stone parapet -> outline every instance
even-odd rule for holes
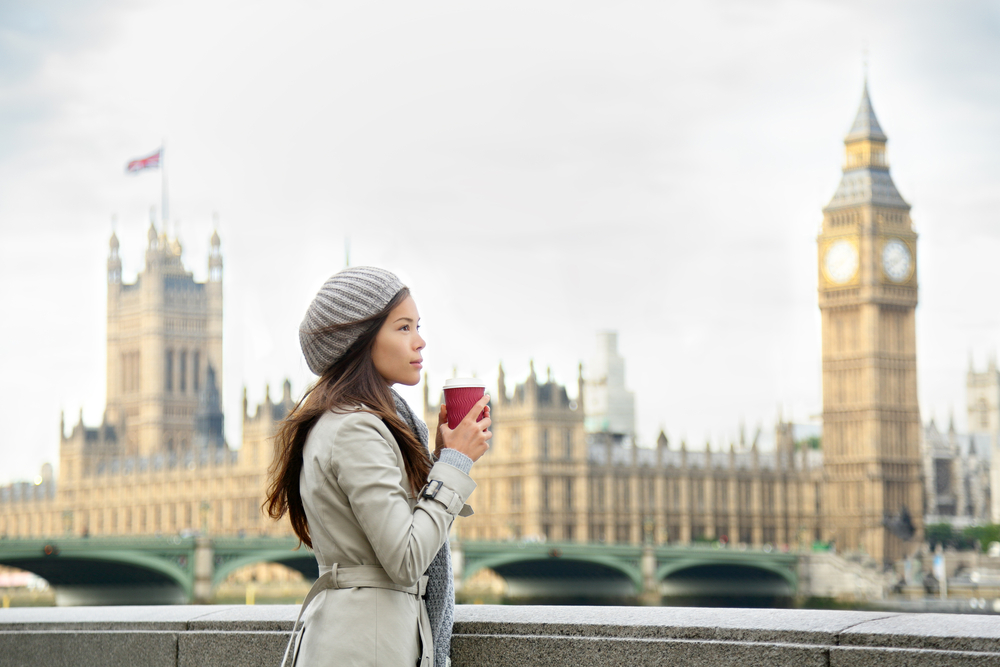
[[[461,606],[456,609],[453,667],[556,665],[698,665],[751,667],[755,665],[849,667],[856,665],[979,666],[1000,664],[1000,617],[983,615],[922,614],[803,610],[613,607]],[[210,606],[22,608],[0,609],[0,667],[28,664],[89,667],[112,665],[252,667],[278,665],[297,609],[291,606],[239,606]]]

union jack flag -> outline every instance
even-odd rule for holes
[[[127,163],[126,173],[137,173],[145,169],[159,168],[161,156],[162,148],[149,156],[132,160]]]

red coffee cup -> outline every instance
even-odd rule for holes
[[[472,378],[453,378],[445,381],[444,388],[444,401],[447,406],[448,427],[454,429],[463,420],[475,405],[485,394],[485,382]],[[477,422],[485,417],[485,409],[477,416]]]

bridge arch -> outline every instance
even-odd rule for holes
[[[743,561],[737,562],[726,559],[687,559],[671,561],[660,566],[656,573],[656,579],[660,581],[682,570],[705,566],[728,567],[736,567],[763,570],[767,572],[779,575],[793,590],[797,589],[798,583],[797,574],[790,568],[784,567],[779,564],[765,561]]]
[[[656,580],[662,585],[674,583],[684,586],[687,578],[687,585],[700,581],[702,585],[708,584],[708,588],[716,588],[721,585],[723,590],[716,593],[723,596],[732,594],[725,591],[726,586],[719,581],[744,582],[748,585],[734,592],[740,596],[762,596],[777,595],[781,597],[793,595],[798,591],[798,574],[791,568],[780,563],[763,560],[735,560],[727,558],[684,558],[665,563],[656,570]]]
[[[258,563],[279,563],[301,572],[305,577],[314,579],[318,577],[318,568],[314,554],[310,551],[298,550],[278,549],[255,552],[233,558],[217,566],[213,572],[212,582],[213,588],[223,582],[234,572],[240,568]],[[293,561],[296,565],[290,565]]]
[[[484,569],[491,569],[495,571],[503,566],[534,562],[573,562],[600,566],[616,572],[626,577],[631,583],[637,592],[641,592],[643,579],[641,571],[627,563],[617,559],[599,554],[587,555],[576,554],[553,557],[543,554],[529,553],[507,553],[468,562],[463,573],[462,580],[466,581],[476,573]]]
[[[149,583],[175,585],[189,597],[193,589],[193,577],[190,571],[172,560],[153,554],[122,550],[118,551],[58,555],[4,558],[0,563],[31,572],[41,577],[54,586],[61,586],[93,583],[95,572],[101,572],[110,579],[116,579],[123,583]]]

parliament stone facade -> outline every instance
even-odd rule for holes
[[[49,465],[36,480],[0,488],[0,537],[75,535],[144,535],[204,532],[215,534],[289,534],[288,522],[275,523],[264,517],[260,509],[275,426],[292,406],[291,388],[286,381],[280,401],[273,404],[269,394],[252,416],[244,399],[243,446],[235,451],[225,443],[219,386],[222,375],[223,261],[218,233],[211,235],[207,282],[197,283],[183,265],[181,245],[150,225],[144,267],[133,284],[123,283],[118,239],[112,234],[108,261],[107,406],[101,425],[86,427],[81,413],[77,423],[69,426],[60,420],[59,475],[54,479]]]
[[[587,541],[613,543],[686,543],[719,540],[758,546],[807,546],[819,538],[822,513],[822,454],[793,441],[791,424],[778,423],[776,451],[760,452],[756,442],[734,444],[725,452],[671,445],[661,432],[654,449],[637,447],[621,433],[585,430],[585,412],[550,375],[540,383],[532,365],[527,379],[508,395],[502,366],[491,406],[494,422],[492,448],[475,466],[477,489],[474,514],[456,527],[462,538],[478,540]],[[425,418],[435,424],[438,408],[425,392]],[[585,383],[581,368],[577,396],[584,395]]]

